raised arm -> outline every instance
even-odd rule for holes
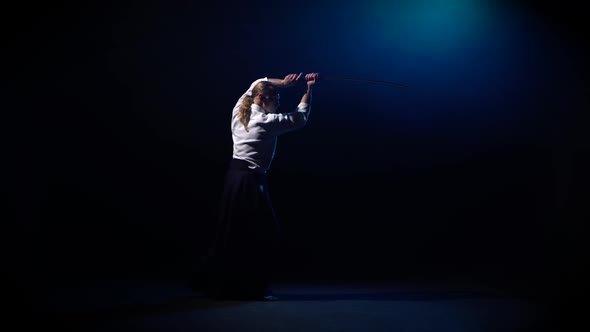
[[[274,78],[268,78],[268,82],[269,81],[274,84],[280,88],[284,88],[291,87],[297,84],[302,76],[303,72],[298,74],[289,74],[285,76],[286,77],[282,79]]]
[[[305,78],[307,82],[307,89],[305,93],[302,97],[301,99],[301,103],[304,103],[307,104],[309,108],[311,106],[312,96],[312,89],[313,87],[316,83],[318,79],[319,75],[318,73],[309,73],[305,75]]]
[[[277,113],[267,114],[266,121],[269,125],[272,124],[273,131],[277,134],[280,134],[299,129],[305,126],[309,118],[311,109],[312,89],[317,82],[319,77],[319,73],[310,73],[305,75],[305,78],[307,82],[307,88],[302,97],[295,111],[286,113]]]
[[[301,125],[295,127],[302,126],[306,124],[310,114],[311,109],[312,95],[313,86],[317,83],[319,77],[319,73],[309,73],[304,76],[307,82],[307,88],[301,99],[300,104],[299,102],[297,113],[299,117],[302,117],[303,121],[298,123]],[[293,116],[293,122],[297,122]]]

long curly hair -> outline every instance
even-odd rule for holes
[[[278,88],[272,83],[268,81],[261,81],[255,85],[252,91],[252,94],[245,97],[239,110],[240,121],[244,126],[245,130],[248,131],[248,124],[250,120],[251,112],[251,107],[254,101],[254,96],[261,94],[268,96],[276,96],[278,93]]]

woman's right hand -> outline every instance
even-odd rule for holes
[[[308,87],[312,85],[316,84],[319,78],[319,73],[309,73],[305,75],[305,78],[307,82]]]

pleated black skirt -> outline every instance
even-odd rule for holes
[[[277,254],[280,233],[277,220],[268,190],[267,175],[248,168],[249,162],[233,159],[230,163],[224,182],[224,188],[219,207],[215,236],[207,262],[208,278],[206,292],[209,296],[220,298],[257,298],[270,293],[270,286],[276,266]]]

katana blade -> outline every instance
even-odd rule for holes
[[[353,78],[338,77],[330,76],[324,76],[320,75],[320,81],[323,80],[328,80],[349,81],[376,84],[407,88],[407,86],[403,84],[395,82],[376,80],[359,79]]]

